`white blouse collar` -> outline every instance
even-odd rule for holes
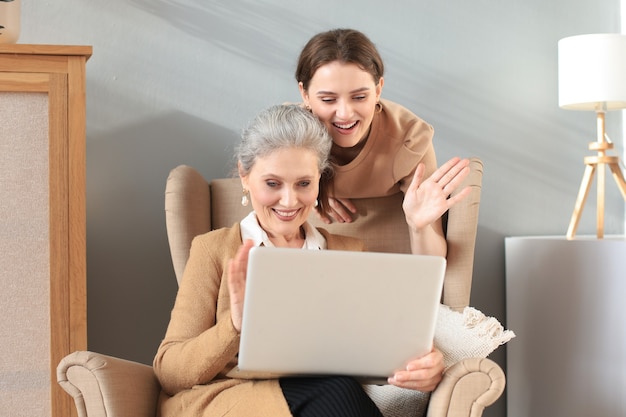
[[[260,246],[261,244],[267,247],[274,247],[266,232],[259,225],[255,212],[253,211],[240,222],[242,240],[252,240],[255,246]],[[305,249],[321,250],[326,249],[326,241],[323,235],[314,227],[307,222],[306,221],[303,225],[305,233],[305,241],[303,247]]]

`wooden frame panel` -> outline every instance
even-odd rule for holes
[[[86,239],[85,164],[86,154],[85,135],[86,125],[85,62],[91,54],[91,47],[64,47],[28,45],[0,45],[0,92],[46,93],[48,97],[49,240],[50,354],[50,383],[51,413],[53,417],[76,416],[76,410],[71,399],[56,382],[56,367],[62,358],[74,350],[87,350],[86,293]]]

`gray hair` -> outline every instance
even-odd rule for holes
[[[288,148],[304,148],[312,151],[317,155],[319,172],[327,174],[330,169],[329,155],[332,143],[332,139],[326,129],[316,116],[298,105],[275,105],[260,112],[243,131],[241,141],[235,153],[241,172],[245,175],[249,173],[258,158],[266,156],[277,150]]]

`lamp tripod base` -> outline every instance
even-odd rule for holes
[[[588,162],[589,159],[599,159],[595,157],[585,157],[586,168],[567,233],[567,238],[572,239],[574,238],[589,191],[594,174],[597,170],[598,176],[598,190],[597,219],[597,238],[604,238],[604,189],[605,165],[609,166],[625,201],[626,201],[626,182],[620,169],[617,157],[604,157],[604,159],[615,159],[615,161],[607,162]]]
[[[597,174],[597,238],[601,240],[604,236],[604,214],[605,180],[606,176],[605,167],[609,167],[625,201],[626,201],[626,182],[623,174],[619,166],[619,158],[614,156],[606,156],[605,151],[613,148],[613,144],[605,141],[604,118],[604,111],[597,111],[598,125],[598,141],[589,144],[589,150],[597,150],[597,156],[585,157],[584,161],[586,166],[585,170],[567,233],[567,239],[573,239],[574,238],[591,185],[594,175]]]

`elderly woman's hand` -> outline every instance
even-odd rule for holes
[[[238,250],[234,258],[228,261],[228,282],[230,298],[231,314],[231,319],[236,330],[240,333],[242,325],[243,308],[247,270],[248,255],[250,250],[254,245],[253,241],[247,239]]]
[[[442,379],[444,369],[443,356],[441,352],[434,347],[431,352],[423,356],[408,363],[405,370],[397,372],[388,379],[389,384],[394,385],[398,387],[426,392],[433,391]]]

